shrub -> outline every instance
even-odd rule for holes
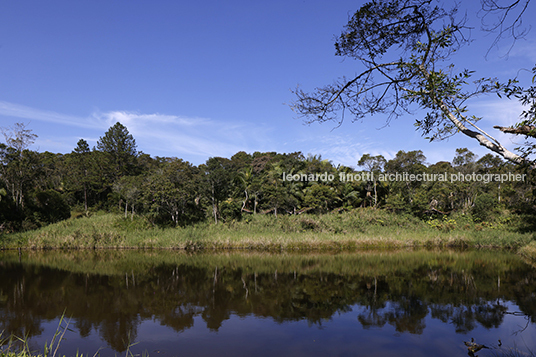
[[[478,196],[475,200],[474,205],[472,209],[472,214],[475,220],[480,222],[488,220],[497,212],[497,202],[494,196],[488,193],[485,193]]]
[[[49,189],[50,190],[39,191],[35,192],[32,198],[32,204],[30,209],[34,211],[32,215],[36,223],[41,224],[46,224],[53,223],[70,218],[71,212],[69,206],[63,198],[61,194],[53,190]]]

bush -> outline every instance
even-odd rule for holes
[[[229,200],[220,203],[220,216],[224,222],[228,222],[233,220],[237,221],[241,219],[241,206],[242,206],[241,202],[229,199]]]
[[[299,220],[300,224],[300,225],[303,230],[311,230],[316,231],[320,229],[320,227],[318,223],[314,220],[310,218],[303,218]]]
[[[488,193],[485,193],[478,196],[475,200],[474,205],[472,209],[472,214],[475,221],[480,222],[489,220],[497,211],[497,201],[494,196]]]
[[[71,213],[69,206],[63,198],[60,193],[53,190],[46,190],[44,191],[38,191],[33,195],[30,209],[34,211],[32,215],[35,221],[40,224],[44,223],[46,224],[53,223],[70,218]]]

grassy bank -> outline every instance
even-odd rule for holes
[[[152,226],[142,217],[136,217],[132,220],[113,213],[96,213],[89,217],[72,218],[34,231],[0,236],[0,247],[7,248],[52,249],[143,248],[188,249],[252,249],[271,250],[348,249],[368,247],[403,247],[407,246],[519,248],[526,246],[536,238],[534,232],[520,232],[520,218],[509,218],[501,222],[475,224],[469,217],[461,216],[424,221],[410,215],[400,215],[381,210],[360,209],[349,212],[320,215],[281,216],[264,215],[249,216],[245,219],[216,225],[207,223],[177,228],[161,228]],[[534,250],[527,250],[527,254],[532,254]]]

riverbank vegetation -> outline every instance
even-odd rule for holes
[[[328,250],[353,249],[367,247],[409,247],[413,246],[436,247],[473,247],[518,248],[528,245],[535,237],[534,232],[524,232],[524,217],[513,215],[492,223],[485,222],[475,223],[471,216],[458,215],[442,218],[421,219],[409,214],[394,214],[385,210],[375,210],[371,208],[359,208],[347,212],[318,215],[309,214],[280,216],[266,215],[250,216],[241,220],[216,224],[203,222],[183,227],[163,227],[153,226],[147,217],[125,218],[120,214],[100,212],[87,217],[74,218],[46,226],[37,230],[5,235],[0,243],[3,248],[59,249],[141,248],[202,249],[218,249],[305,250],[311,249]]]
[[[71,154],[37,153],[26,148],[36,136],[21,123],[6,134],[6,142],[14,145],[0,145],[0,214],[1,246],[6,247],[52,248],[234,248],[277,249],[344,249],[362,246],[481,246],[514,248],[527,245],[534,238],[534,174],[491,155],[479,158],[467,149],[457,149],[452,161],[428,164],[422,151],[398,152],[392,160],[366,154],[356,163],[361,170],[334,164],[317,156],[298,153],[282,154],[272,152],[238,153],[229,158],[213,157],[198,167],[177,158],[155,158],[137,151],[135,140],[124,125],[117,123],[105,133],[93,150],[82,138]]]

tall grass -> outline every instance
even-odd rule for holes
[[[241,220],[217,224],[202,223],[186,227],[172,228],[160,228],[152,225],[143,217],[136,217],[131,221],[118,214],[99,213],[92,216],[66,220],[34,231],[0,236],[0,247],[9,248],[51,249],[150,248],[194,249],[227,249],[296,250],[319,249],[324,250],[353,249],[365,247],[401,247],[414,246],[437,247],[487,247],[516,248],[524,246],[534,240],[534,232],[522,233],[512,229],[510,225],[475,223],[461,216],[447,219],[432,219],[424,221],[410,215],[400,215],[381,210],[359,209],[348,212],[319,215],[308,215],[290,216],[256,215],[248,216]]]
[[[45,343],[42,353],[37,352],[30,349],[27,338],[16,336],[9,336],[8,338],[2,339],[2,334],[0,334],[0,357],[55,357],[57,356],[61,341],[68,329],[69,320],[66,320],[64,314],[60,318],[56,331],[49,344]],[[76,357],[83,357],[83,355],[77,353]]]
[[[527,245],[520,248],[519,253],[533,263],[533,264],[536,263],[536,241],[532,241],[534,242],[531,242]]]

